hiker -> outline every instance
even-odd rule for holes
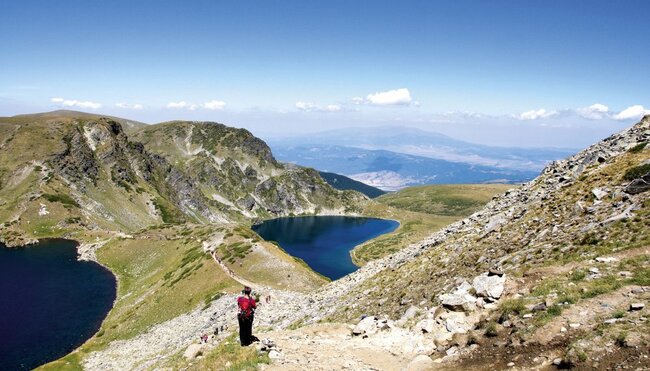
[[[254,338],[252,335],[252,327],[256,305],[255,299],[251,297],[251,287],[246,286],[242,292],[243,296],[239,296],[237,300],[239,310],[238,315],[240,342],[242,346],[247,346],[251,344]]]

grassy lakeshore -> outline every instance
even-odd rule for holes
[[[386,234],[358,246],[351,251],[352,260],[357,265],[361,266],[369,261],[383,257],[399,250],[413,243],[420,241],[438,230],[479,210],[496,195],[517,186],[500,184],[455,184],[453,185],[431,185],[412,187],[378,197],[367,204],[362,213],[362,215],[396,220],[400,222],[400,226],[394,232]]]

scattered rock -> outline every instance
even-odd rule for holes
[[[630,304],[630,306],[629,310],[632,311],[636,311],[641,310],[646,306],[644,305],[646,304],[638,302],[640,303],[634,303]]]
[[[435,323],[433,319],[425,319],[417,323],[416,325],[416,329],[421,331],[423,333],[432,333],[434,328]]]
[[[458,351],[458,347],[454,346],[453,346],[446,351],[446,355],[449,356],[456,354]]]
[[[499,299],[503,293],[505,281],[505,276],[502,272],[500,276],[499,274],[490,275],[490,273],[485,273],[474,278],[472,285],[475,289],[478,296],[480,296],[495,299]]]
[[[270,359],[278,359],[282,358],[282,354],[278,351],[274,349],[273,349],[269,351],[268,355]]]
[[[203,353],[203,346],[199,344],[191,344],[185,351],[183,355],[186,359],[191,360],[195,359],[196,358]]]
[[[617,262],[618,260],[617,258],[613,257],[598,257],[594,259],[596,260],[594,261],[601,263],[608,263]]]
[[[451,333],[465,333],[473,328],[473,324],[469,321],[467,316],[463,315],[465,313],[449,312],[445,319],[445,326],[447,330]]]
[[[536,312],[541,311],[545,311],[547,309],[547,305],[544,303],[539,303],[532,307],[532,311]]]
[[[373,316],[368,316],[361,320],[355,327],[352,331],[353,335],[365,335],[372,334],[377,332],[377,318]]]
[[[597,200],[601,200],[603,198],[608,194],[607,190],[599,188],[595,188],[592,190],[592,194],[596,197]]]
[[[454,292],[446,294],[440,295],[440,298],[442,305],[450,309],[458,311],[473,311],[476,307],[475,303],[477,299],[467,291],[472,287],[467,283],[465,282],[458,287]]]
[[[573,329],[576,329],[580,327],[582,325],[579,323],[573,323],[569,324],[569,327]]]
[[[509,362],[507,365],[507,367],[512,367],[516,364],[513,362]]]

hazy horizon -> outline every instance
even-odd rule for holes
[[[631,125],[650,110],[649,73],[650,51],[644,16],[650,8],[647,1],[568,3],[494,1],[410,2],[406,4],[334,1],[325,3],[273,2],[226,3],[210,1],[174,3],[6,1],[0,4],[0,51],[0,116],[68,109],[117,116],[150,123],[179,119],[215,121],[246,129],[263,138],[304,134],[356,127],[401,126],[436,132],[469,142],[497,146],[581,148]]]

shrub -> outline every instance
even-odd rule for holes
[[[637,153],[642,151],[646,146],[648,142],[641,142],[628,150],[628,152],[633,153]]]
[[[650,164],[644,164],[642,165],[636,166],[631,168],[627,170],[623,177],[625,180],[630,181],[634,180],[643,176],[650,172]]]
[[[498,334],[497,324],[493,321],[491,321],[487,323],[485,330],[485,335],[489,337],[496,337]]]
[[[73,206],[79,208],[80,206],[73,198],[67,195],[63,194],[43,194],[42,197],[50,202],[57,202],[62,204],[65,206]]]

